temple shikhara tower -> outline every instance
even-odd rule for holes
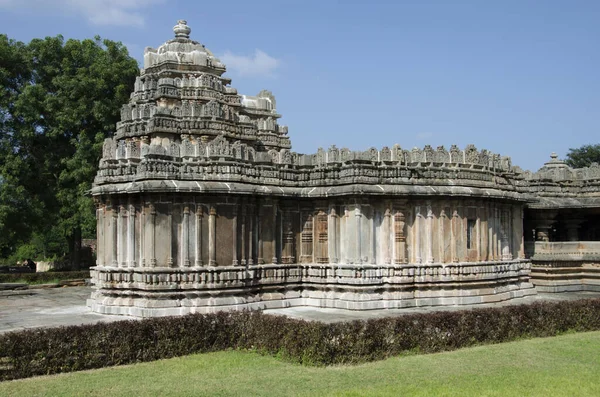
[[[87,304],[96,312],[142,316],[156,316],[231,309],[251,309],[299,306],[331,307],[358,310],[503,301],[537,293],[534,285],[549,290],[600,288],[600,273],[586,265],[585,258],[600,257],[600,246],[579,241],[599,239],[600,168],[571,169],[555,157],[535,174],[512,165],[510,159],[470,145],[461,150],[457,146],[404,150],[399,145],[357,152],[332,147],[309,155],[293,153],[287,127],[278,124],[275,97],[267,90],[254,96],[240,95],[225,75],[226,67],[203,44],[192,40],[185,20],[174,26],[175,37],[156,49],[145,49],[144,65],[128,104],[124,104],[114,137],[106,140],[92,193],[97,205],[97,264],[91,271],[95,289]],[[570,269],[568,280],[561,269]]]

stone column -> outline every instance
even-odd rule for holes
[[[481,228],[482,230],[481,223],[481,212],[478,206],[475,210],[476,212],[476,222],[475,226],[476,238],[475,242],[476,242],[477,257],[477,261],[482,261],[482,237]]]
[[[140,201],[140,210],[139,231],[140,229],[139,238],[140,243],[139,246],[139,264],[142,268],[146,266],[145,244],[146,238],[145,234],[146,230],[147,216],[145,212],[143,198]]]
[[[488,231],[487,235],[488,245],[488,261],[495,261],[494,246],[494,222],[493,215],[494,217],[493,207],[491,203],[487,203],[487,209]]]
[[[119,205],[119,215],[117,223],[118,223],[118,246],[117,250],[118,258],[118,263],[120,267],[126,267],[126,239],[125,241],[126,235],[126,224],[125,220],[126,216],[126,210],[124,205]]]
[[[209,266],[217,266],[216,257],[216,219],[217,211],[215,207],[211,205],[209,212],[209,245]]]
[[[242,200],[241,207],[241,242],[240,240],[241,246],[241,260],[240,264],[244,267],[247,263],[246,256],[246,222],[247,214],[245,202],[246,201]]]
[[[129,208],[128,218],[127,235],[127,263],[129,267],[136,267],[135,252],[135,221],[136,209],[134,205],[130,203]]]
[[[390,264],[392,256],[391,251],[390,243],[391,237],[391,212],[390,208],[385,208],[381,230],[381,236],[382,242],[381,246],[384,264]]]
[[[150,267],[157,267],[156,252],[156,238],[155,240],[156,235],[155,231],[156,227],[156,217],[157,213],[154,205],[150,204],[149,209],[149,218],[150,250]]]
[[[502,261],[513,260],[512,255],[510,249],[509,238],[508,234],[511,229],[510,224],[510,217],[508,216],[508,212],[505,207],[502,207],[501,212],[501,233],[502,255]]]
[[[328,241],[329,263],[338,263],[339,254],[337,228],[338,230],[338,218],[336,212],[335,206],[330,206],[329,210],[328,225]]]
[[[294,232],[292,212],[289,208],[283,208],[282,221],[283,248],[282,257],[282,263],[286,264],[290,264],[295,263],[295,237]]]
[[[357,204],[355,211],[355,229],[356,227],[355,234],[355,263],[359,264],[362,263],[361,237],[361,229],[362,217],[361,212],[360,205]]]
[[[415,206],[415,214],[413,232],[414,236],[415,256],[415,262],[419,264],[422,263],[421,242],[421,228],[420,224],[422,215],[421,214],[421,210],[420,206]]]
[[[426,236],[426,241],[427,259],[427,263],[434,263],[433,246],[433,228],[434,216],[433,211],[431,205],[427,205],[427,213]]]
[[[96,266],[106,266],[105,249],[106,245],[105,224],[105,214],[106,212],[104,204],[96,202],[96,213],[97,225],[96,223],[97,231],[97,255]]]
[[[167,232],[168,240],[167,238],[168,248],[168,257],[167,266],[172,268],[174,264],[173,251],[173,220],[172,215],[173,207],[173,203],[169,203],[167,208],[168,214],[168,228]]]
[[[511,215],[512,223],[511,221],[512,231],[512,246],[511,251],[513,255],[513,258],[520,258],[520,243],[522,239],[523,231],[523,224],[520,212],[521,212],[521,204],[515,205],[510,206]]]
[[[278,246],[277,242],[280,228],[278,226],[278,204],[274,199],[272,207],[272,222],[273,228],[271,237],[272,239],[272,244],[273,256],[271,260],[271,264],[278,264]]]
[[[401,264],[408,262],[406,255],[405,217],[404,213],[397,209],[394,218],[394,243],[395,257],[394,264]]]
[[[442,208],[440,212],[439,221],[438,219],[439,225],[438,245],[439,257],[439,263],[444,263],[446,254],[445,249],[445,222],[447,219],[446,211]]]
[[[264,236],[262,224],[261,219],[261,212],[263,212],[263,208],[257,202],[257,208],[256,229],[256,233],[257,255],[257,264],[261,265],[265,263],[263,255],[263,242]]]
[[[181,245],[181,257],[184,267],[190,267],[189,250],[189,220],[190,210],[188,205],[185,205],[183,212],[182,227],[182,233],[180,245]]]
[[[248,259],[247,261],[248,265],[254,265],[255,251],[256,243],[256,234],[257,236],[256,229],[256,208],[253,204],[249,206],[248,227]]]
[[[452,262],[456,263],[459,262],[458,253],[459,252],[458,247],[459,242],[458,239],[459,217],[458,210],[454,208],[451,223],[451,252]]]
[[[323,264],[329,263],[328,244],[328,218],[326,212],[322,209],[320,209],[317,215],[316,230],[317,239],[316,250],[316,262]]]
[[[238,206],[236,202],[232,210],[232,265],[235,266],[239,265],[238,256]]]
[[[202,227],[203,209],[201,205],[196,205],[195,220],[195,266],[199,267],[203,265],[202,256]]]

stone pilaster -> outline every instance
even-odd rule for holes
[[[195,266],[199,267],[203,265],[202,256],[202,229],[203,209],[201,205],[196,205],[195,220]]]
[[[136,267],[135,248],[135,231],[136,209],[134,204],[130,204],[128,214],[127,237],[127,263],[129,267]]]
[[[217,211],[215,207],[211,205],[209,212],[208,228],[209,230],[209,243],[208,241],[209,247],[209,266],[217,266],[216,257],[216,221]]]
[[[301,234],[301,263],[309,263],[313,262],[313,216],[310,210],[303,210],[302,213],[303,226]]]
[[[392,228],[391,211],[388,204],[386,204],[385,213],[384,211],[381,229],[381,237],[382,241],[381,244],[381,248],[383,259],[383,264],[390,264],[392,257],[392,250],[390,246],[390,242],[392,239]]]
[[[339,248],[338,225],[338,217],[334,206],[330,206],[329,210],[328,223],[328,243],[329,263],[338,263],[339,259]]]
[[[154,205],[150,204],[149,209],[149,224],[150,246],[150,267],[157,267],[156,250],[156,219],[157,213]]]
[[[458,255],[459,251],[458,247],[459,243],[458,235],[459,231],[458,230],[460,221],[459,216],[458,210],[455,208],[453,211],[451,223],[451,252],[452,262],[456,263],[460,261]]]
[[[117,245],[118,243],[117,254],[117,262],[120,267],[126,267],[126,239],[126,224],[125,220],[126,216],[126,210],[124,205],[119,205],[119,215],[117,220],[118,228],[117,226],[118,234],[118,238]]]
[[[240,263],[243,267],[247,264],[246,253],[246,241],[247,237],[246,230],[247,213],[245,200],[242,200],[241,205],[241,223],[240,227],[241,229],[240,233],[241,237],[240,243],[241,249],[241,256]]]
[[[434,263],[433,246],[433,230],[434,216],[432,208],[430,204],[428,204],[427,207],[426,233],[426,241],[427,263]]]
[[[406,242],[405,225],[406,225],[404,212],[397,210],[394,216],[394,240],[395,248],[394,246],[395,255],[394,264],[400,264],[407,263],[408,261],[406,253]]]
[[[236,202],[232,210],[232,265],[235,266],[239,265],[238,254],[238,206]]]
[[[169,203],[167,207],[167,240],[168,252],[167,267],[174,267],[173,246],[173,213],[172,215],[173,207],[173,203]]]
[[[180,244],[181,246],[181,257],[182,263],[184,267],[190,267],[189,250],[189,220],[190,210],[188,205],[185,205],[183,212],[181,240]]]
[[[421,211],[421,207],[416,205],[415,210],[415,214],[413,231],[414,239],[414,248],[415,262],[419,264],[422,263],[422,258],[421,235],[421,217],[422,219]]]
[[[328,244],[328,220],[327,213],[322,209],[320,209],[317,214],[316,231],[317,238],[316,251],[316,262],[322,264],[329,263]]]
[[[357,204],[355,210],[355,263],[359,264],[363,262],[362,255],[362,243],[361,239],[362,233],[361,227],[362,223],[362,218],[361,209],[359,204]]]

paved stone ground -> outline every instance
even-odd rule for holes
[[[91,295],[92,287],[63,287],[61,288],[51,288],[20,290],[0,291],[0,333],[25,329],[43,327],[52,327],[116,321],[133,318],[132,317],[96,314],[90,311],[86,305],[86,299]]]
[[[92,291],[91,287],[65,287],[61,288],[53,288],[22,290],[0,290],[0,333],[33,328],[63,326],[116,321],[137,318],[125,316],[105,315],[93,313],[87,308],[85,304]],[[571,300],[600,297],[600,293],[588,292],[572,292],[555,294],[539,294],[535,296],[493,304],[395,309],[363,311],[353,311],[338,309],[323,309],[304,307],[265,310],[265,313],[288,316],[292,318],[299,318],[327,322],[348,321],[401,315],[420,312],[465,310],[465,309],[504,305],[522,304],[541,301]]]

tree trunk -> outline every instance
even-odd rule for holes
[[[81,258],[82,236],[81,227],[77,226],[73,231],[71,238],[70,246],[71,270],[79,270],[81,265]]]

